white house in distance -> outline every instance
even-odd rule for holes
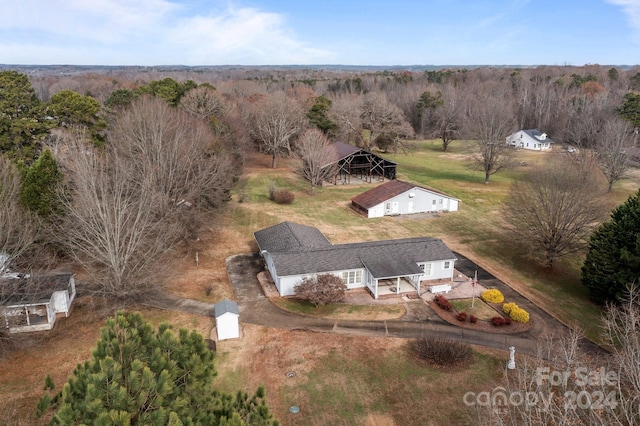
[[[218,338],[218,340],[223,340],[235,338],[240,338],[239,325],[239,312],[237,303],[226,299],[225,299],[214,305],[214,314],[216,321],[216,327]]]
[[[506,139],[507,144],[514,147],[537,151],[545,151],[551,149],[551,144],[555,142],[544,133],[536,129],[531,129],[529,130],[521,130],[508,136]]]
[[[394,215],[447,211],[458,211],[459,199],[447,195],[438,191],[395,179],[387,182],[356,196],[352,198],[352,208],[357,212],[368,218],[373,218]]]
[[[333,245],[317,228],[288,222],[281,223],[254,233],[261,254],[281,297],[295,295],[294,287],[305,278],[320,274],[332,274],[342,278],[347,285],[347,289],[366,288],[376,300],[381,296],[396,296],[400,294],[421,294],[421,285],[449,283],[453,280],[455,256],[440,239],[422,237]]]
[[[0,280],[0,327],[5,327],[11,333],[16,333],[47,330],[53,329],[57,315],[69,316],[72,304],[76,295],[76,291],[74,275],[70,273],[42,276],[31,276],[20,274],[5,274]]]

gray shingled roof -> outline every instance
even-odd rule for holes
[[[317,228],[309,226],[288,222],[281,223],[259,231],[255,232],[254,236],[258,244],[260,251],[266,250],[271,253],[280,252],[287,252],[296,250],[330,246],[331,244],[327,239]]]
[[[214,305],[214,315],[216,318],[226,313],[231,313],[239,315],[239,312],[237,303],[229,300],[225,299]]]
[[[534,139],[543,142],[555,143],[547,134],[544,140],[539,138],[543,135],[543,132],[542,132],[537,129],[529,129],[527,130],[523,130],[524,134],[525,133]]]
[[[333,245],[323,248],[282,252],[270,252],[279,275],[284,276],[312,273],[319,273],[361,268],[365,265],[376,278],[380,278],[418,274],[423,273],[417,265],[418,262],[442,260],[452,260],[456,257],[441,240],[427,237]]]

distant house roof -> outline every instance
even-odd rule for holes
[[[229,300],[225,299],[214,305],[214,315],[216,318],[227,313],[232,313],[239,316],[239,312],[237,303]]]
[[[254,235],[261,251],[266,250],[270,252],[282,252],[330,246],[331,244],[327,239],[317,228],[309,226],[288,222],[283,222],[279,224],[256,232],[255,231]]]
[[[522,131],[532,138],[536,140],[542,141],[550,143],[556,143],[550,138],[549,138],[547,134],[542,132],[537,129],[530,129],[526,130]]]
[[[396,179],[393,179],[352,198],[352,204],[368,209],[384,202],[389,199],[413,189],[418,188],[453,199],[455,198],[436,190],[413,184]]]
[[[27,276],[20,278],[0,278],[0,304],[5,304],[9,305],[25,303],[32,303],[48,301],[54,292],[67,290],[71,278],[74,274],[68,273],[42,276]]]
[[[366,268],[378,279],[400,276],[421,274],[424,272],[417,266],[418,262],[456,259],[456,257],[440,239],[425,237],[412,238],[331,245],[302,246],[293,240],[293,246],[279,245],[279,250],[267,250],[277,266],[278,275],[285,276],[317,273]],[[255,233],[258,240],[258,234],[270,228]],[[281,224],[274,226],[282,229]]]

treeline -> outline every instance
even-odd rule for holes
[[[211,74],[178,69],[168,72],[130,70],[57,76],[26,75],[16,71],[0,71],[0,154],[3,158],[1,194],[0,253],[8,253],[16,267],[34,267],[34,258],[42,266],[44,254],[73,259],[85,267],[102,292],[113,295],[141,294],[158,285],[173,249],[187,247],[197,235],[203,216],[224,204],[235,181],[241,175],[245,157],[253,149],[272,155],[272,167],[277,167],[279,157],[299,157],[301,174],[315,186],[322,183],[331,140],[341,140],[367,149],[406,150],[416,138],[441,139],[443,151],[457,138],[474,141],[474,161],[488,184],[490,176],[511,164],[512,157],[504,142],[507,135],[518,129],[538,128],[556,141],[595,154],[575,157],[588,168],[599,168],[611,187],[623,175],[625,158],[615,154],[636,143],[640,117],[640,70],[595,66],[575,67],[441,69],[418,71],[380,71],[359,73],[316,69],[232,69]]]

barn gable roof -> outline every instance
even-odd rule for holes
[[[457,200],[457,199],[439,191],[410,183],[396,179],[384,183],[352,198],[352,204],[368,209],[386,201],[387,200],[401,194],[416,188],[443,196],[452,199]]]

